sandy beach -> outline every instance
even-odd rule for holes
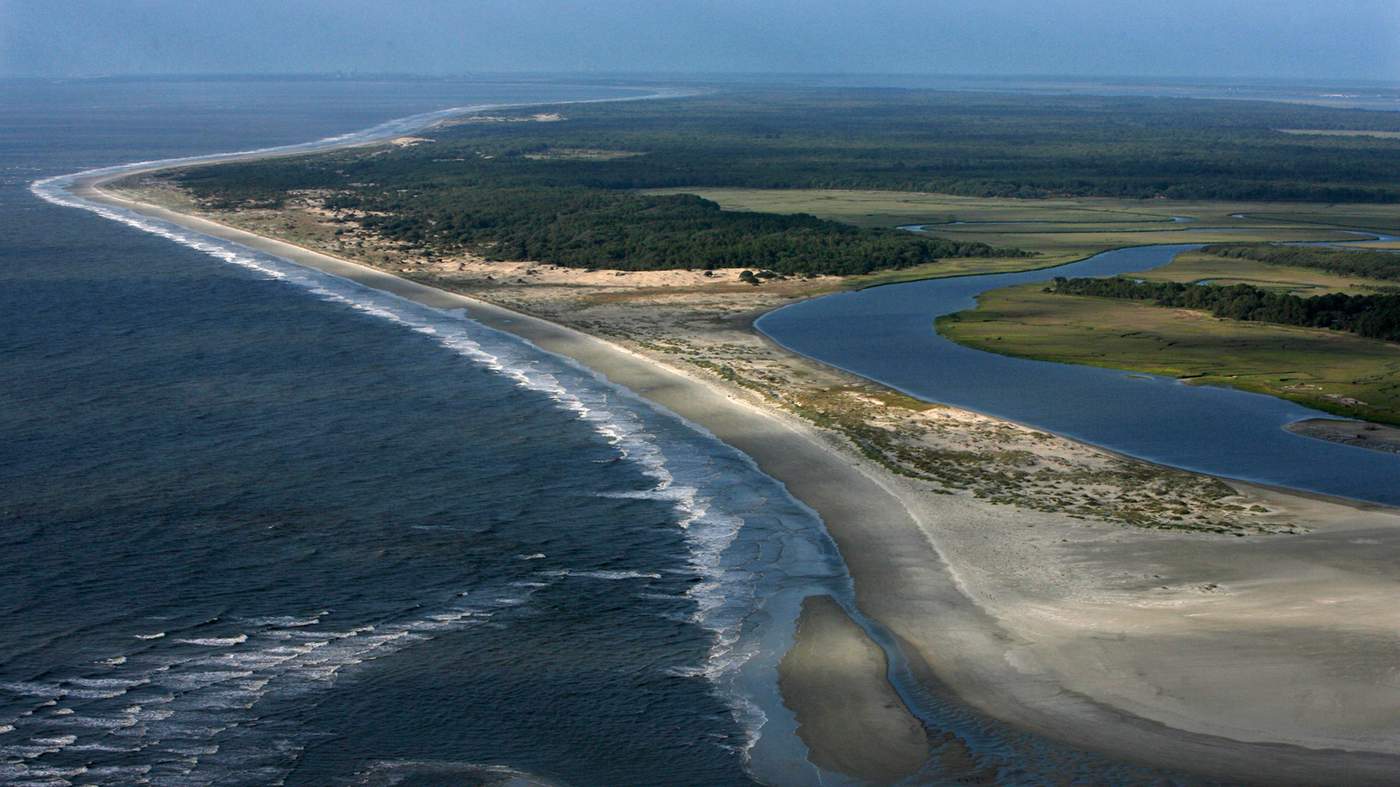
[[[920,680],[990,716],[1056,741],[1131,762],[1249,783],[1386,783],[1400,765],[1400,615],[1392,602],[1400,553],[1400,518],[1396,512],[1239,485],[1145,465],[1022,426],[955,409],[920,403],[778,349],[751,330],[755,314],[838,286],[834,281],[789,281],[751,287],[727,271],[627,274],[464,259],[422,261],[374,248],[357,256],[315,235],[316,212],[302,210],[284,223],[304,222],[295,244],[272,237],[267,215],[197,216],[173,199],[109,192],[88,181],[74,191],[251,247],[437,308],[466,310],[472,318],[574,360],[735,445],[821,515],[850,569],[860,610],[893,634]],[[918,737],[885,679],[883,661],[857,627],[819,602],[808,603],[793,652],[784,663],[784,694],[819,765],[881,783],[905,774]],[[1093,503],[1067,500],[1072,490],[1093,490]]]

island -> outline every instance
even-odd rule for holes
[[[977,309],[944,317],[938,327],[944,335],[979,349],[1061,362],[1082,363],[1167,375],[1196,383],[1232,386],[1294,400],[1316,409],[1387,424],[1400,423],[1400,259],[1392,251],[1244,244],[1214,245],[1182,255],[1160,268],[1108,278],[1056,278],[1050,286],[1030,285],[983,294]]]

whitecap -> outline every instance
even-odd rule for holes
[[[141,750],[141,747],[120,747],[105,743],[92,742],[75,744],[66,747],[65,751],[70,753],[77,752],[112,753],[133,753]]]
[[[114,766],[90,767],[86,775],[105,779],[122,780],[144,776],[150,773],[152,766],[148,765],[135,765],[131,766]]]
[[[211,647],[228,647],[246,642],[249,637],[245,634],[240,634],[230,637],[191,638],[175,640],[179,643]]]
[[[15,695],[30,697],[55,697],[61,692],[53,685],[29,681],[15,681],[13,682],[0,682],[0,689]]]
[[[329,613],[326,609],[307,616],[297,616],[289,615],[269,616],[247,619],[247,622],[254,625],[293,628],[304,627],[319,623],[322,617]]]
[[[170,745],[166,746],[165,750],[173,754],[196,757],[213,755],[219,751],[219,745]]]
[[[66,698],[81,699],[112,699],[120,697],[127,693],[128,689],[124,688],[116,688],[114,689],[68,689],[64,690],[63,694]]]
[[[250,677],[255,673],[248,670],[215,670],[211,671],[183,672],[166,673],[155,679],[160,685],[179,690],[189,690],[202,688],[226,681]]]
[[[631,570],[576,570],[564,569],[555,571],[542,572],[544,576],[565,577],[575,577],[614,581],[632,579],[660,579],[660,573]]]
[[[76,714],[51,720],[53,723],[73,727],[111,729],[135,726],[138,722],[138,719],[128,716],[109,717],[105,716],[85,716]]]
[[[88,688],[129,688],[146,683],[146,679],[116,678],[78,678],[65,679],[64,684]]]
[[[48,766],[38,766],[30,765],[28,772],[29,776],[47,779],[57,779],[64,784],[68,784],[67,779],[79,776],[87,772],[87,768],[83,766],[64,767]],[[47,785],[54,782],[42,782]]]

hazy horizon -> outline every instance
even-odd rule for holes
[[[0,77],[175,76],[206,74],[417,74],[427,76],[554,73],[808,76],[828,74],[987,77],[1400,81],[1400,4],[1389,0],[1343,0],[1321,7],[1308,0],[1239,0],[1226,6],[1202,0],[1160,3],[1065,0],[1052,6],[1020,0],[872,0],[855,9],[836,2],[705,0],[660,4],[623,0],[602,3],[484,0],[469,5],[431,0],[311,0],[294,4],[255,0],[237,4],[140,0],[119,5],[81,0],[0,0]]]

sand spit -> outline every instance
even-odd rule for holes
[[[1392,453],[1400,453],[1400,428],[1384,425],[1352,420],[1315,418],[1293,423],[1287,427],[1289,431],[1302,435],[1368,449]]]

